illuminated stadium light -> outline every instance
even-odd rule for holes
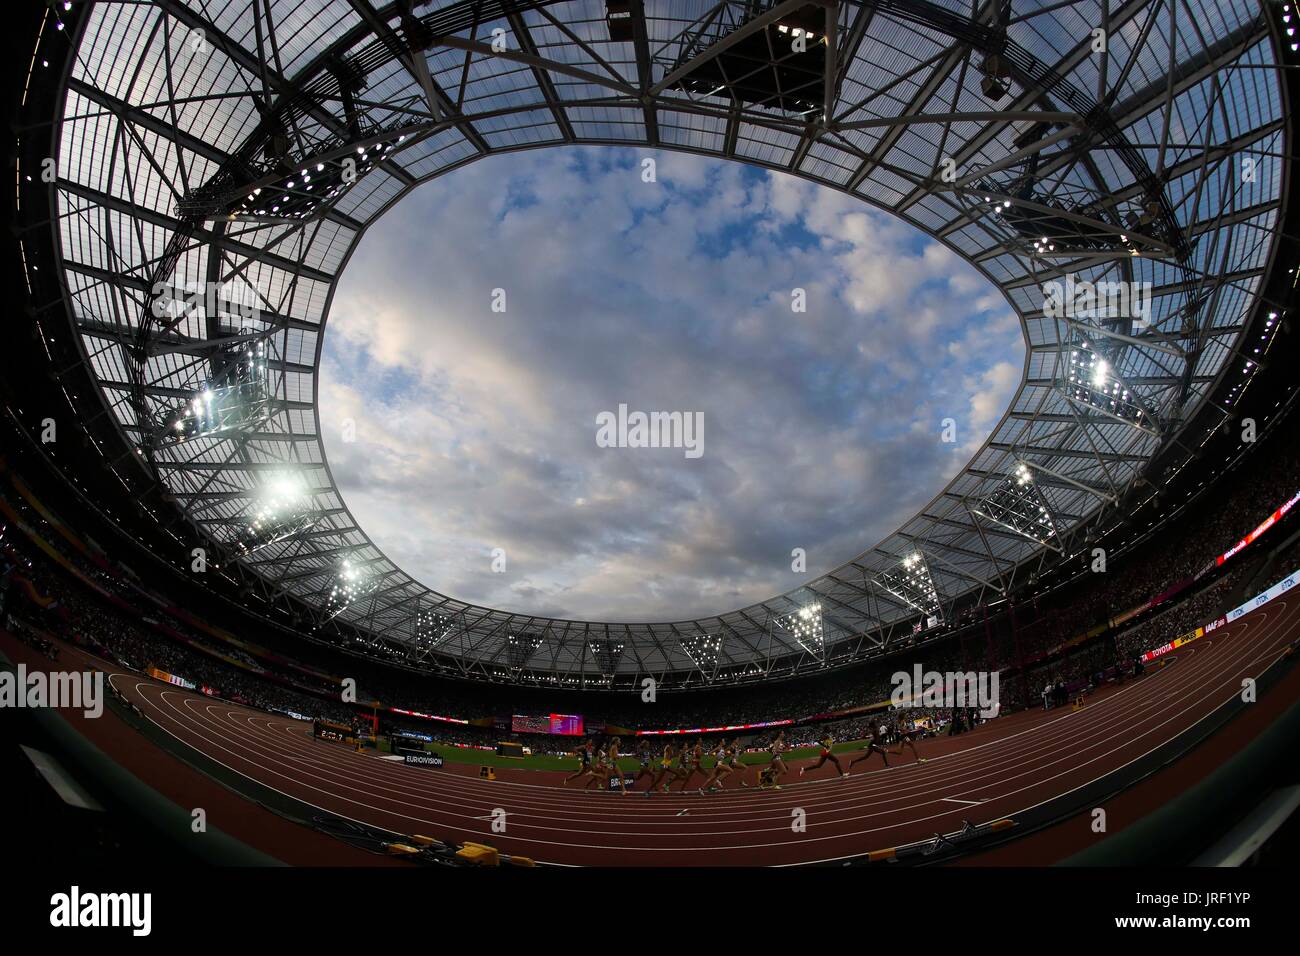
[[[1017,172],[1009,177],[971,179],[970,188],[982,196],[996,219],[1017,234],[1036,256],[1074,256],[1097,252],[1140,256],[1145,253],[1185,257],[1189,250],[1187,240],[1157,182],[1145,182],[1143,190],[1121,201],[1084,191],[1066,193],[1045,191],[1040,178],[1040,164],[1059,155],[1045,148],[1057,143],[1069,135],[1069,129],[1048,123],[1035,123],[1024,128],[1013,142],[1018,150],[1030,152]],[[997,71],[984,77],[985,96],[999,100],[1007,91],[1001,58],[994,56],[985,59],[985,67]]]
[[[604,640],[593,640],[589,642],[588,649],[599,668],[602,675],[610,676],[614,674],[625,647],[624,643],[610,639]]]
[[[378,583],[366,569],[352,563],[350,559],[344,559],[339,568],[333,585],[326,599],[326,620],[332,620],[358,600],[376,589]]]
[[[155,434],[156,447],[174,446],[195,439],[255,428],[270,417],[270,386],[267,342],[265,338],[222,346],[212,361],[215,371],[202,388],[196,391],[191,399],[163,416]]]
[[[245,523],[237,533],[234,549],[238,556],[247,556],[265,547],[294,537],[308,530],[315,525],[319,517],[306,490],[301,475],[283,474],[269,479],[265,484]]]
[[[1064,378],[1057,383],[1058,390],[1071,402],[1131,425],[1152,434],[1159,434],[1155,420],[1147,411],[1136,394],[1127,387],[1112,363],[1092,347],[1086,339],[1070,347],[1068,357],[1063,373]]]
[[[884,590],[900,599],[910,606],[930,616],[941,620],[941,606],[928,564],[922,552],[918,550],[904,557],[898,565],[875,578],[874,582]]]
[[[512,634],[508,635],[506,647],[508,666],[512,672],[517,672],[523,668],[536,650],[543,644],[544,640],[542,636],[537,634]]]
[[[792,633],[800,646],[809,653],[819,658],[824,654],[825,644],[822,610],[820,604],[814,603],[805,606],[793,613],[781,619],[781,624]]]
[[[442,642],[453,629],[453,619],[428,608],[419,608],[414,617],[413,628],[415,645],[421,649],[432,649]]]
[[[264,109],[257,135],[245,143],[243,150],[231,155],[207,182],[186,192],[175,204],[176,215],[191,222],[227,220],[266,223],[291,223],[316,218],[395,152],[419,126],[409,120],[382,125],[373,120],[356,97],[370,85],[366,70],[360,58],[330,59],[320,86],[278,103],[274,109]],[[341,102],[344,118],[343,127],[309,138],[300,118],[329,99]],[[427,29],[408,13],[403,19],[403,35],[393,41],[393,49],[406,53],[426,49],[433,41]]]
[[[210,221],[241,221],[265,223],[284,223],[313,219],[341,198],[403,143],[409,134],[403,126],[374,131],[359,145],[349,138],[330,142],[323,148],[296,159],[285,158],[263,167],[251,167],[240,173],[220,174],[207,184],[192,191],[176,203],[175,212],[179,216]]]
[[[1003,528],[1058,551],[1058,529],[1051,509],[1034,479],[1030,468],[1025,462],[1018,462],[1012,473],[1004,478],[995,491],[972,509],[974,513]]]
[[[709,670],[716,667],[720,657],[722,645],[722,639],[721,635],[700,634],[681,638],[680,646],[696,667],[702,670]]]
[[[824,111],[824,78],[827,56],[825,8],[817,3],[784,14],[776,20],[733,39],[744,26],[776,5],[772,2],[720,5],[715,14],[698,22],[698,27],[681,35],[676,61],[669,73],[673,76],[693,63],[693,68],[678,78],[674,87],[695,95],[724,96],[743,104],[807,119]]]

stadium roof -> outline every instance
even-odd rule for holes
[[[691,672],[704,681],[767,673],[777,659],[824,664],[832,646],[867,653],[889,634],[971,592],[995,597],[1072,539],[1072,529],[1120,496],[1225,377],[1249,370],[1236,348],[1254,313],[1287,189],[1285,109],[1276,66],[1287,47],[1274,5],[1168,0],[965,3],[950,1],[469,0],[411,4],[353,0],[136,0],[55,6],[74,45],[53,144],[57,172],[49,187],[67,308],[120,434],[172,493],[184,515],[271,594],[292,595],[313,609],[322,632],[348,621],[408,659],[448,662],[470,675],[549,681]],[[1022,321],[1027,355],[1019,391],[981,450],[923,510],[875,547],[796,591],[712,618],[666,623],[602,623],[545,619],[465,604],[414,580],[388,560],[351,518],[324,457],[315,407],[322,336],[337,278],[366,228],[415,186],[494,153],[565,144],[641,145],[729,158],[796,175],[892,212],[964,256],[1002,290]],[[1071,274],[1079,281],[1151,283],[1150,324],[1130,314],[1045,317],[1043,286]],[[250,525],[266,512],[266,486],[290,475],[304,504],[277,516],[279,532],[247,548]]]

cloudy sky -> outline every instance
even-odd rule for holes
[[[462,600],[541,615],[620,621],[678,620],[732,610],[796,586],[870,548],[938,492],[986,437],[1012,396],[1024,362],[1021,331],[1005,300],[965,262],[887,214],[793,178],[682,154],[590,148],[538,151],[487,159],[414,191],[367,234],[342,277],[329,320],[319,395],[325,448],[334,476],[359,523],[386,554],[427,586]],[[631,410],[703,413],[703,456],[688,459],[681,448],[602,448],[596,442],[597,416],[623,404]],[[957,420],[957,443],[940,441],[941,421]],[[807,574],[791,572],[793,548],[807,551]],[[655,158],[657,182],[643,182],[641,160]],[[795,288],[806,289],[807,311],[791,310]],[[341,441],[346,419],[356,421],[356,442]],[[505,312],[492,311],[495,289],[505,289]],[[505,572],[493,572],[492,553],[504,549]]]

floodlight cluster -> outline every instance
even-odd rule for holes
[[[335,581],[329,593],[326,603],[327,619],[331,619],[344,611],[359,599],[374,589],[376,583],[365,569],[353,564],[349,559],[344,559],[340,565],[335,577]]]
[[[1142,255],[1139,247],[1125,235],[1116,236],[1112,227],[1101,225],[1111,220],[1111,213],[1095,203],[1071,205],[1041,194],[1032,170],[1004,183],[989,181],[978,184],[972,188],[989,191],[983,195],[983,207],[997,222],[1018,234],[1023,240],[1032,244],[1033,254],[1039,256],[1056,254],[1058,242],[1063,246],[1063,254],[1080,250],[1113,251],[1120,247],[1134,256]],[[1130,216],[1131,227],[1149,225],[1154,215],[1160,212],[1156,203],[1153,210],[1143,205],[1140,212]],[[1016,204],[1005,196],[1022,202]]]
[[[721,635],[700,634],[683,638],[680,642],[681,648],[696,666],[702,669],[707,669],[715,666],[720,656],[722,644]]]
[[[1069,400],[1144,429],[1155,427],[1137,398],[1124,384],[1110,362],[1101,354],[1093,350],[1086,339],[1070,349],[1062,391]]]
[[[624,643],[612,640],[594,640],[589,642],[588,648],[591,655],[598,665],[602,674],[611,676],[615,671],[618,662],[624,650]]]
[[[782,23],[777,23],[777,31],[782,34],[791,36],[793,38],[803,38],[809,43],[823,42],[825,37],[811,30],[798,26],[792,26]]]
[[[317,516],[309,498],[305,493],[301,479],[288,476],[280,476],[268,481],[259,499],[253,507],[245,525],[238,531],[235,546],[238,556],[246,556],[272,544],[286,540],[310,529],[316,522]]]
[[[1041,544],[1052,545],[1058,533],[1052,513],[1033,478],[1032,470],[1021,461],[1010,474],[1005,477],[994,492],[972,509],[975,513],[1000,526]]]
[[[218,370],[191,399],[165,416],[155,438],[156,446],[167,446],[237,430],[248,430],[269,418],[270,389],[267,344],[263,338],[255,341],[222,348],[212,363]]]
[[[517,672],[523,668],[536,650],[542,645],[543,639],[541,635],[533,634],[516,634],[512,633],[508,635],[506,648],[508,665],[512,671]]]
[[[877,577],[874,582],[885,590],[901,599],[909,605],[930,615],[938,615],[941,609],[938,596],[928,564],[922,552],[916,551],[904,557],[898,565]]]
[[[396,138],[349,147],[341,141],[331,143],[294,163],[283,159],[265,170],[251,169],[238,176],[225,171],[210,182],[190,192],[176,204],[176,215],[213,220],[268,222],[289,222],[313,218],[329,203],[336,201],[406,141],[407,134],[389,130]]]
[[[799,645],[806,651],[820,657],[824,650],[824,632],[821,605],[814,603],[805,606],[784,618],[782,623],[794,636]]]
[[[452,619],[429,608],[421,608],[416,611],[414,622],[414,641],[417,647],[426,649],[435,647],[444,640],[452,628]]]
[[[1264,325],[1264,331],[1260,334],[1251,354],[1258,355],[1266,351],[1279,328],[1281,317],[1277,311],[1270,311]],[[1249,383],[1251,374],[1260,367],[1257,360],[1245,359],[1242,366],[1241,371],[1244,378],[1234,383],[1228,393],[1225,404],[1230,405],[1240,398]],[[1295,275],[1295,269],[1288,270],[1291,275]],[[1285,310],[1281,315],[1286,315]]]

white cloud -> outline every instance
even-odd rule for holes
[[[845,196],[793,179],[683,155],[659,154],[658,184],[640,181],[640,151],[577,150],[526,154],[481,162],[421,189],[393,210],[362,243],[341,282],[329,322],[320,399],[326,450],[346,501],[361,525],[391,558],[430,587],[467,601],[541,614],[616,620],[674,620],[730,610],[806,581],[789,570],[791,547],[806,548],[811,573],[829,570],[875,543],[937,492],[964,461],[939,440],[940,419],[953,416],[976,447],[1003,409],[1022,367],[1020,331],[1004,300],[967,264],[898,221]],[[622,402],[634,409],[700,411],[705,415],[705,457],[690,461],[674,449],[605,449],[595,446],[595,415]],[[808,290],[808,313],[790,311],[790,289]],[[489,570],[493,547],[507,549],[507,574]],[[356,444],[336,439],[346,416],[357,420]],[[505,314],[489,309],[494,288],[508,292]]]

